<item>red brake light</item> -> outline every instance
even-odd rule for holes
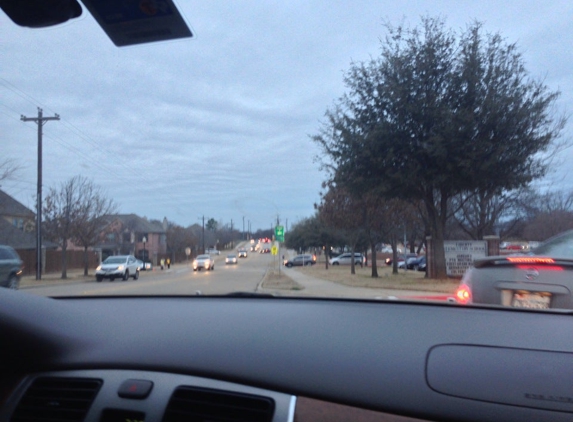
[[[471,302],[471,291],[470,287],[464,284],[463,284],[458,287],[458,288],[456,292],[456,296],[455,297],[457,302],[461,304],[466,304]]]
[[[552,264],[556,262],[551,258],[541,257],[508,257],[506,258],[509,262],[513,263],[522,264]]]

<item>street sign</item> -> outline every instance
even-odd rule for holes
[[[284,242],[284,226],[276,226],[275,229],[275,236],[276,240],[280,242]]]
[[[271,248],[271,254],[273,255],[277,255],[278,253],[278,247],[275,245],[274,244]]]

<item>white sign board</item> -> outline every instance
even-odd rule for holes
[[[444,241],[445,256],[447,272],[448,276],[460,277],[464,275],[465,271],[471,267],[475,259],[482,258],[487,256],[487,241]]]

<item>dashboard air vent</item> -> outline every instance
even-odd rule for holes
[[[86,414],[102,384],[102,380],[96,379],[66,378],[55,378],[39,378],[35,380],[22,397],[10,421],[15,422],[45,422],[49,421],[68,422],[80,422],[84,420]]]
[[[226,391],[182,386],[176,389],[169,402],[162,422],[185,422],[194,421],[225,422],[271,422],[274,411],[274,401],[270,398]]]

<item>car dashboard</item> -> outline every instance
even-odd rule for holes
[[[425,420],[442,421],[570,421],[573,417],[573,316],[566,312],[535,312],[501,308],[463,307],[449,304],[307,298],[259,297],[110,297],[46,298],[4,289],[0,290],[0,404],[0,420],[9,422],[50,420],[103,422],[152,421],[397,421]]]

